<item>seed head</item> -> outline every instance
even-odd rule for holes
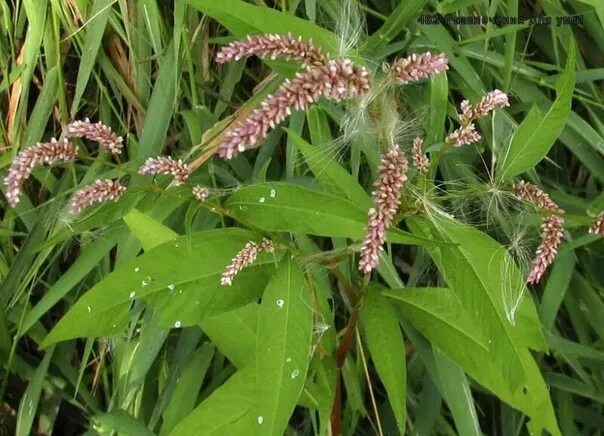
[[[96,180],[91,184],[77,191],[72,198],[70,210],[73,214],[78,213],[91,206],[95,203],[103,203],[110,200],[117,202],[121,197],[127,188],[120,184],[119,180],[104,179],[106,180]]]
[[[599,214],[596,218],[595,222],[591,225],[589,229],[589,233],[595,235],[604,236],[604,211],[603,211],[599,213]]]
[[[527,283],[531,284],[535,284],[539,282],[544,274],[548,266],[552,264],[554,260],[563,235],[564,219],[561,215],[551,215],[544,218],[541,227],[542,231],[541,236],[541,242],[535,253],[535,257],[533,261],[531,269],[527,278]]]
[[[365,94],[369,88],[368,72],[364,67],[355,65],[350,60],[330,60],[325,65],[315,66],[304,72],[298,73],[292,81],[286,80],[273,95],[269,95],[251,115],[225,132],[223,141],[218,150],[219,156],[225,159],[230,159],[242,151],[256,147],[260,141],[268,135],[269,131],[281,122],[294,111],[305,110],[313,103],[323,97],[336,101],[351,98]]]
[[[93,123],[87,118],[83,120],[77,120],[67,125],[64,131],[67,138],[71,138],[76,137],[81,138],[83,137],[90,140],[98,142],[101,147],[110,153],[115,154],[120,154],[123,147],[123,138],[115,134],[112,129],[101,122]]]
[[[448,70],[448,60],[445,53],[440,53],[436,55],[427,52],[422,54],[413,54],[407,57],[396,60],[389,69],[390,76],[397,83],[403,85],[413,81],[417,81],[429,78],[441,72]]]
[[[429,171],[430,161],[426,155],[423,151],[423,140],[417,136],[413,141],[412,148],[412,161],[414,165],[421,173],[425,173]]]
[[[21,190],[22,186],[36,166],[41,165],[51,165],[58,162],[74,161],[77,157],[78,147],[64,139],[63,141],[58,141],[53,137],[50,142],[40,143],[19,152],[13,161],[4,180],[4,184],[6,187],[6,195],[8,202],[11,207],[15,207],[20,200]]]
[[[367,211],[369,216],[366,235],[361,247],[361,254],[358,269],[368,275],[379,263],[379,253],[386,238],[386,231],[392,222],[400,203],[401,189],[407,178],[408,163],[404,154],[397,145],[392,145],[382,156],[378,171],[379,175],[374,185],[375,189],[372,194],[375,206]]]
[[[145,175],[149,174],[153,175],[162,174],[171,175],[175,185],[179,185],[187,181],[190,175],[190,171],[187,165],[183,161],[182,159],[176,160],[169,156],[149,157],[139,170],[139,174]]]
[[[289,60],[294,60],[306,66],[323,64],[327,62],[327,58],[323,53],[320,47],[313,45],[311,39],[307,42],[303,41],[301,37],[295,38],[289,33],[285,35],[271,34],[265,35],[249,36],[243,40],[231,42],[228,46],[222,48],[216,55],[216,62],[220,64],[226,63],[233,60],[237,61],[244,57],[255,55],[260,57],[273,59],[282,58]]]

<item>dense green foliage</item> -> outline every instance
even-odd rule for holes
[[[0,232],[0,434],[246,435],[251,434],[541,434],[601,434],[604,425],[604,241],[586,231],[604,205],[604,7],[598,1],[440,0],[295,0],[245,2],[240,0],[0,0],[0,159],[3,178],[17,152],[58,135],[74,119],[99,119],[124,136],[125,153],[115,158],[80,140],[80,159],[73,164],[35,169],[15,209],[2,198],[3,217]],[[298,68],[293,62],[254,58],[217,66],[213,57],[218,47],[251,34],[288,33],[311,40],[328,54],[345,55],[375,73],[394,58],[427,51],[447,53],[449,70],[426,81],[396,88],[396,138],[407,152],[414,136],[422,136],[433,165],[426,176],[411,168],[400,209],[375,273],[363,277],[357,266],[380,155],[387,143],[371,133],[352,137],[351,107],[323,99],[305,112],[295,112],[266,138],[261,147],[225,161],[214,155],[228,124],[244,118]],[[555,261],[540,284],[528,287],[524,281],[539,240],[540,213],[513,197],[511,185],[521,177],[541,187],[566,211],[565,237]],[[477,122],[483,140],[463,147],[446,147],[445,137],[456,128],[459,103],[466,98],[474,103],[492,89],[504,90],[512,104]],[[74,190],[105,178],[120,178],[129,189],[118,202],[109,202],[74,217],[67,210]],[[553,24],[468,25],[419,23],[418,17],[436,12],[456,16],[549,16]],[[156,154],[183,158],[193,170],[190,183],[176,187],[164,176],[153,178],[137,173],[142,162]],[[249,240],[258,242],[271,237],[276,250],[263,253],[227,287],[220,284],[224,269]],[[191,196],[191,183],[210,187],[210,198],[202,203]],[[556,17],[581,16],[581,25],[557,24]]]

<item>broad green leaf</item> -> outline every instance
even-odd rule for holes
[[[352,176],[331,157],[326,152],[329,148],[324,144],[319,144],[311,145],[295,132],[286,128],[289,138],[298,146],[304,156],[306,162],[314,174],[326,191],[345,198],[358,205],[363,207],[370,208],[372,204],[370,197]],[[311,130],[314,126],[310,121],[310,112],[309,114],[309,123]],[[319,116],[315,112],[315,117]]]
[[[519,126],[509,147],[500,159],[499,164],[498,178],[502,181],[508,181],[517,175],[532,168],[545,157],[565,126],[566,121],[571,111],[572,98],[575,85],[575,42],[571,39],[569,47],[565,69],[558,82],[556,89],[557,97],[545,115],[541,116],[536,106],[532,108],[525,120]]]
[[[440,288],[404,288],[406,289],[384,291],[383,294],[396,300],[403,317],[411,323],[432,343],[463,368],[469,375],[504,401],[528,415],[532,419],[528,426],[533,429],[545,428],[554,435],[560,434],[547,388],[537,366],[530,353],[526,348],[514,350],[520,363],[519,373],[511,376],[519,379],[515,387],[511,386],[509,372],[491,351],[494,341],[489,341],[477,328],[469,312],[453,290]]]
[[[217,21],[239,38],[243,38],[250,34],[266,33],[275,34],[285,34],[290,32],[294,35],[308,39],[312,39],[313,43],[321,47],[328,53],[337,53],[336,36],[332,33],[312,23],[289,14],[267,7],[256,6],[239,0],[186,0],[189,4]]]
[[[389,401],[395,416],[398,428],[401,434],[405,434],[406,416],[406,356],[404,339],[399,326],[397,316],[391,305],[391,301],[382,296],[376,289],[370,288],[364,298],[360,318],[365,335],[365,339],[378,374],[387,392]]]
[[[256,434],[260,421],[255,413],[256,407],[256,384],[254,367],[250,366],[236,372],[230,379],[223,384],[181,421],[168,435],[173,436],[223,435]]]
[[[240,369],[246,366],[253,364],[255,356],[256,342],[256,333],[258,318],[258,304],[254,302],[228,312],[223,313],[216,316],[208,317],[201,321],[200,326],[202,330],[206,333],[218,350],[232,362],[234,366]],[[237,335],[232,333],[237,331]]]
[[[255,264],[240,273],[231,287],[220,286],[220,276],[232,258],[248,241],[257,239],[250,231],[234,228],[194,233],[163,244],[134,259],[126,262],[82,296],[51,331],[41,346],[72,338],[112,335],[122,332],[128,322],[129,312],[133,299],[142,297],[149,304],[160,312],[160,326],[165,327],[173,326],[178,327],[196,324],[205,317],[231,310],[255,300],[259,297],[267,281],[273,257],[262,253]]]
[[[224,205],[231,216],[241,222],[246,223],[266,231],[278,231],[303,233],[320,236],[343,237],[359,240],[364,237],[367,221],[367,210],[340,197],[289,183],[273,182],[243,187],[234,193]],[[388,233],[388,240],[393,243],[416,244],[425,244],[431,241],[416,237],[397,229],[391,229]]]
[[[145,251],[149,251],[157,246],[172,240],[178,237],[178,234],[168,227],[136,209],[133,209],[123,217],[130,230],[137,238]]]
[[[451,220],[433,216],[430,221],[418,218],[409,219],[408,223],[424,237],[432,236],[454,244],[427,249],[448,285],[455,291],[479,329],[501,347],[498,351],[503,359],[510,358],[509,351],[512,347],[525,347],[545,351],[546,346],[535,307],[526,288],[524,279],[513,260],[502,246],[486,234],[470,226]]]
[[[301,270],[296,261],[286,256],[279,266],[264,292],[258,316],[258,327],[256,347],[256,391],[258,416],[262,421],[257,434],[276,435],[283,434],[300,396],[306,380],[309,363],[311,342],[313,327],[313,314],[310,304],[310,293]]]

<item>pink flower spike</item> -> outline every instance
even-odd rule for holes
[[[372,194],[374,203],[374,207],[368,210],[368,222],[366,235],[360,250],[361,255],[357,268],[365,274],[370,274],[372,270],[379,265],[379,252],[383,249],[382,245],[386,240],[386,233],[396,213],[400,203],[401,189],[407,179],[408,162],[404,154],[397,145],[393,145],[382,155],[380,164],[378,168],[379,176],[374,185],[375,189]]]
[[[209,190],[207,187],[197,184],[199,185],[194,186],[192,190],[193,194],[194,197],[198,200],[202,202],[206,201],[208,198],[210,194]]]
[[[149,157],[139,170],[139,174],[146,175],[150,174],[151,175],[163,174],[172,176],[175,185],[179,185],[187,181],[190,175],[190,171],[187,165],[181,159],[176,160],[169,156]]]
[[[77,137],[81,138],[83,137],[90,140],[98,142],[101,147],[110,153],[115,154],[120,154],[123,147],[123,138],[115,134],[112,129],[101,122],[93,123],[87,118],[84,120],[74,121],[65,127],[65,136],[69,138]]]
[[[468,145],[472,143],[477,142],[481,140],[481,136],[477,131],[476,133],[474,122],[469,124],[461,127],[456,130],[446,137],[445,142],[450,145],[457,147],[464,145]]]
[[[413,141],[412,150],[412,161],[415,167],[422,173],[427,173],[429,169],[430,163],[429,159],[423,151],[423,140],[417,136]]]
[[[119,181],[114,181],[110,179],[103,180],[96,180],[91,184],[77,191],[72,198],[70,210],[73,214],[78,213],[91,206],[95,203],[103,203],[111,200],[112,201],[117,202],[127,189],[125,186],[121,185]]]
[[[269,253],[274,253],[274,245],[272,241],[264,237],[262,242],[260,245],[253,241],[249,241],[232,259],[230,264],[225,269],[221,278],[221,286],[231,286],[236,275],[241,271],[254,263],[259,253],[262,251]]]
[[[589,229],[589,233],[595,235],[604,236],[604,211],[597,216],[595,222],[591,225]]]
[[[474,110],[474,119],[485,117],[490,112],[496,108],[509,107],[509,103],[507,95],[501,91],[497,89],[489,92],[476,104],[476,108]]]
[[[241,122],[230,127],[225,131],[223,140],[218,149],[219,156],[229,160],[241,152],[258,146],[259,142],[265,138],[272,129],[284,120],[294,111],[306,110],[313,103],[324,97],[336,101],[348,99],[365,94],[369,88],[368,72],[364,67],[355,65],[350,60],[331,60],[327,64],[313,67],[302,73],[298,73],[292,81],[286,80],[273,95],[267,96],[257,109]]]
[[[64,139],[63,141],[58,141],[53,137],[50,142],[40,143],[34,146],[25,149],[18,153],[12,163],[4,180],[4,184],[6,188],[5,194],[10,206],[15,207],[20,201],[21,190],[22,186],[36,166],[41,165],[51,165],[57,162],[67,162],[77,159],[78,147]]]
[[[527,278],[527,283],[531,284],[535,284],[539,282],[545,273],[548,266],[552,264],[554,260],[563,235],[564,219],[561,215],[551,215],[544,218],[541,226],[542,230],[541,237],[541,243],[537,249],[535,258],[533,261],[531,269]]]
[[[396,60],[390,68],[390,74],[394,81],[402,85],[415,81],[423,80],[432,77],[437,74],[448,70],[448,60],[446,54],[440,53],[436,55],[427,52],[422,54],[413,54],[407,57]]]
[[[320,47],[313,45],[311,39],[307,42],[303,41],[301,37],[295,38],[289,33],[286,35],[280,35],[274,34],[250,36],[243,40],[235,41],[220,49],[216,56],[216,62],[220,64],[226,63],[233,60],[237,61],[244,57],[256,55],[262,58],[268,58],[272,59],[281,58],[298,61],[305,66],[324,64],[327,60]]]
[[[558,214],[563,214],[564,210],[557,205],[550,197],[550,196],[537,186],[531,183],[522,180],[513,186],[515,196],[520,200],[529,202],[535,205],[540,210],[546,212]]]

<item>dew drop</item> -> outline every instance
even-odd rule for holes
[[[176,321],[174,325],[176,329],[177,328],[180,328],[181,326],[181,321]]]
[[[150,276],[146,276],[148,277],[144,277],[146,278],[142,280],[141,285],[142,287],[146,287],[151,281],[151,277]]]
[[[262,416],[258,416],[257,420],[258,424],[262,424],[263,422],[263,418]]]
[[[286,358],[286,362],[289,362],[287,363],[291,362],[291,357],[287,357],[289,358]]]
[[[134,270],[134,272],[139,272],[140,270],[140,268],[139,267],[135,267]]]
[[[167,286],[168,290],[173,291],[174,291],[175,287],[175,285],[174,284],[170,284]]]
[[[88,313],[91,313],[91,307],[89,306],[87,306],[87,309]]]
[[[135,297],[136,293],[135,291],[131,291],[129,295],[130,300],[131,299]]]
[[[276,196],[276,192],[275,189],[271,189],[270,193],[270,197],[273,198]]]
[[[265,202],[265,198],[264,197],[260,197],[259,202],[260,203],[264,203]]]
[[[277,306],[280,308],[282,308],[283,307],[285,302],[284,301],[283,299],[280,299],[276,301]]]
[[[300,373],[298,369],[294,369],[296,370],[293,370],[291,374],[291,378],[294,379],[299,376],[299,372]]]

